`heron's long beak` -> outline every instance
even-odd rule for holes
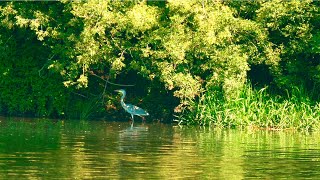
[[[115,92],[119,92],[119,90],[114,90]]]

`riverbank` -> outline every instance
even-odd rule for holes
[[[193,110],[180,117],[179,123],[184,124],[189,124],[210,125],[222,127],[232,128],[251,127],[267,129],[282,129],[315,130],[320,129],[320,104],[316,100],[312,100],[310,94],[300,88],[293,88],[292,91],[285,94],[279,95],[271,93],[268,88],[263,88],[259,90],[253,89],[250,85],[246,85],[240,93],[238,97],[233,99],[225,100],[219,91],[208,91],[202,96],[198,102],[195,102]]]

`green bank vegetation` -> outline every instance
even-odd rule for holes
[[[128,92],[127,101],[138,105],[149,111],[151,115],[150,119],[178,120],[181,124],[212,124],[230,127],[243,126],[319,129],[318,99],[317,90],[319,86],[320,71],[319,46],[320,36],[319,1],[284,1],[278,0],[240,1],[198,0],[178,1],[174,0],[160,1],[137,0],[133,1],[102,1],[94,0],[73,2],[63,0],[54,2],[0,2],[0,62],[0,110],[2,114],[75,118],[87,118],[107,116],[111,118],[127,118],[120,108],[114,89],[125,88]]]
[[[309,95],[302,91],[298,88],[292,89],[291,93],[282,94],[282,96],[273,94],[268,88],[262,88],[258,90],[253,90],[252,86],[246,85],[242,90],[237,98],[226,100],[221,93],[221,91],[208,91],[202,95],[202,99],[196,102],[192,107],[194,108],[188,113],[183,114],[180,116],[181,122],[188,123],[199,123],[205,125],[209,125],[211,124],[220,127],[248,127],[256,129],[268,129],[272,130],[287,129],[301,129],[305,130],[318,129],[320,126],[320,104],[310,100]]]

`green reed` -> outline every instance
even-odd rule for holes
[[[89,99],[80,103],[79,106],[79,112],[78,110],[79,115],[79,119],[82,120],[87,120],[94,114],[95,110],[98,106],[97,106],[99,102],[100,99],[98,98],[92,98],[90,99]]]
[[[268,92],[268,88],[263,88],[259,90],[254,90],[250,85],[246,85],[237,97],[238,98],[225,99],[220,90],[211,90],[206,92],[198,101],[193,104],[193,109],[180,117],[180,123],[189,124],[212,125],[216,126],[233,128],[234,127],[247,127],[273,129],[302,129],[307,130],[316,129],[320,129],[320,104],[311,100],[307,92],[300,88],[294,88],[289,92],[282,96],[273,94]]]

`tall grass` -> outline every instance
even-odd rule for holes
[[[180,123],[190,124],[213,125],[223,127],[246,127],[280,129],[303,129],[307,130],[316,129],[320,129],[320,104],[311,100],[306,92],[298,88],[294,88],[291,92],[281,96],[279,95],[271,95],[267,92],[268,88],[263,88],[259,90],[254,90],[250,85],[246,85],[240,93],[240,94],[237,98],[228,100],[223,97],[221,91],[215,90],[207,91],[199,100],[193,104],[194,109],[186,113],[180,117]]]
[[[98,106],[97,106],[99,102],[100,99],[98,98],[92,98],[87,100],[86,100],[80,103],[79,102],[78,108],[79,106],[78,112],[80,120],[87,120],[95,113]]]

